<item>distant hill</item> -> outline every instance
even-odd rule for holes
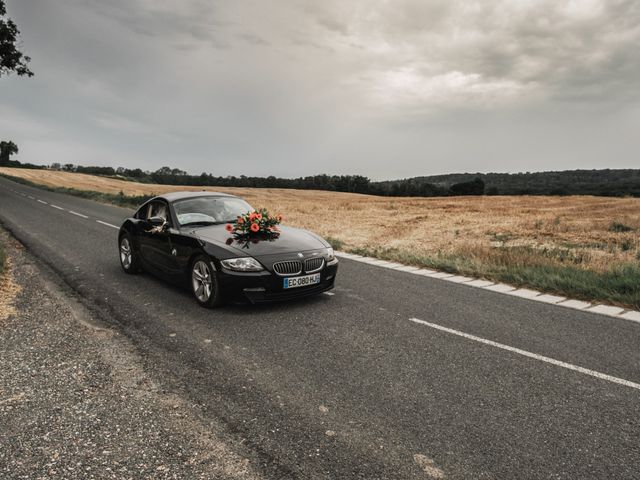
[[[455,185],[479,179],[484,183],[484,194],[489,195],[587,195],[610,196],[633,196],[640,197],[640,169],[604,169],[600,170],[577,170],[546,172],[522,173],[460,173],[417,177],[392,181],[377,182],[370,185],[381,190],[378,194],[413,195],[432,190],[435,194],[447,192]]]
[[[0,164],[16,168],[44,168],[105,176],[144,183],[193,186],[277,188],[323,190],[389,196],[426,196],[495,195],[564,195],[629,196],[640,197],[640,169],[571,170],[567,171],[524,173],[460,173],[419,177],[375,182],[361,175],[329,175],[323,174],[296,178],[231,176],[218,176],[204,172],[199,175],[192,175],[178,168],[164,167],[152,172],[121,167],[85,166],[69,164],[62,165],[55,163],[49,166],[40,166],[11,161]]]

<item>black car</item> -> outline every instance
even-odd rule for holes
[[[282,226],[278,235],[263,237],[238,238],[227,231],[226,225],[253,209],[247,202],[236,196],[213,192],[172,192],[153,198],[142,205],[132,218],[126,219],[119,231],[118,242],[121,266],[126,273],[136,273],[143,269],[170,281],[190,287],[197,301],[203,306],[214,307],[228,301],[248,300],[253,303],[262,301],[283,300],[321,293],[333,288],[339,263],[329,243],[314,233],[300,229]]]

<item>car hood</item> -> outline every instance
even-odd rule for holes
[[[326,244],[316,235],[306,230],[290,227],[280,226],[281,234],[276,238],[269,238],[256,237],[249,240],[237,240],[225,229],[225,225],[214,225],[200,228],[194,231],[194,235],[199,239],[219,245],[224,245],[227,249],[236,250],[243,255],[258,256],[299,252],[326,248]]]

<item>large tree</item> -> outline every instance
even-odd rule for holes
[[[10,165],[10,156],[18,153],[18,147],[14,142],[10,141],[0,141],[0,165]]]
[[[16,25],[11,19],[6,17],[6,9],[4,0],[0,0],[0,77],[13,72],[20,76],[33,76],[33,72],[29,69],[28,64],[31,58],[26,56],[20,51],[16,45],[20,33]]]

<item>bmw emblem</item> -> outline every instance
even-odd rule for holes
[[[299,253],[296,255],[300,258],[302,258],[305,256],[301,253]]]

